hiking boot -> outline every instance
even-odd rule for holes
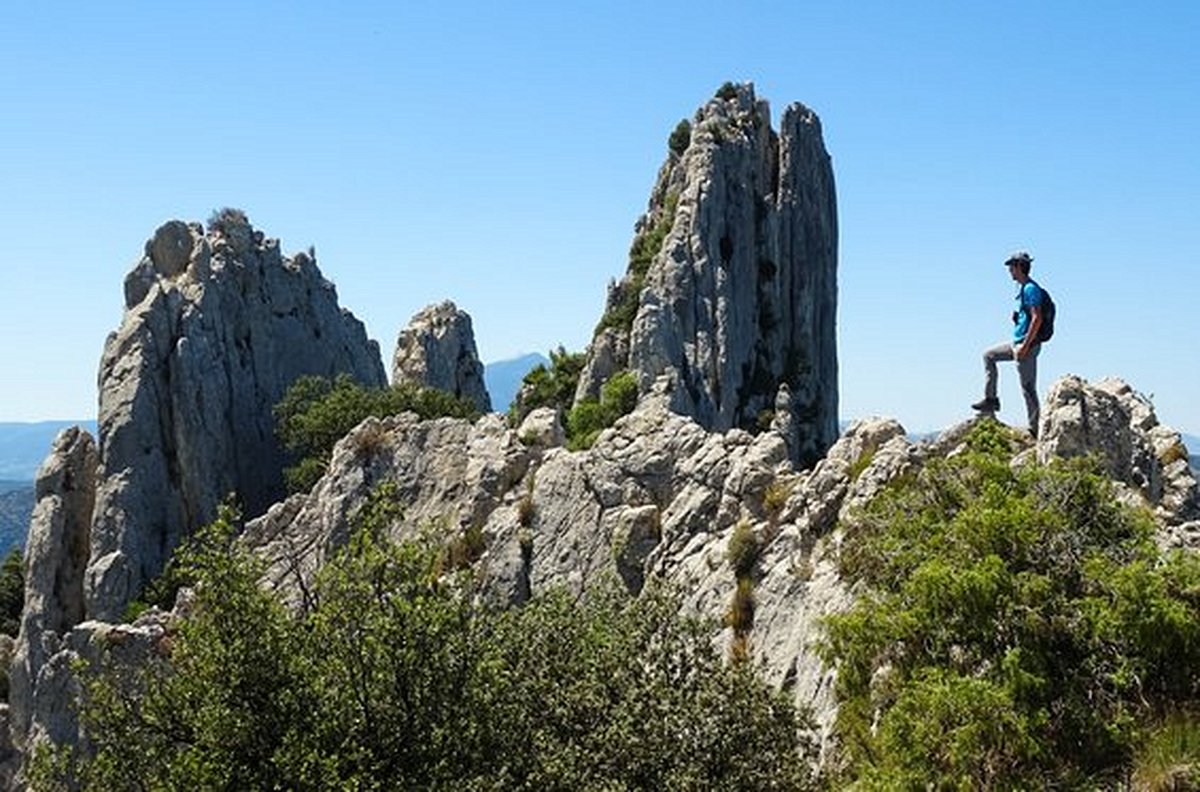
[[[985,398],[971,405],[972,409],[981,412],[995,412],[1000,410],[1000,403],[998,398]]]

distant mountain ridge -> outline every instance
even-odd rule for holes
[[[550,362],[547,357],[539,353],[530,353],[518,357],[485,364],[484,377],[487,390],[491,397],[492,409],[497,412],[507,412],[519,389],[524,376],[537,365],[549,366]]]

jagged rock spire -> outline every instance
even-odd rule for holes
[[[274,434],[272,410],[290,384],[302,375],[334,376],[346,372],[364,384],[383,387],[387,381],[377,343],[368,339],[362,322],[339,307],[335,287],[321,276],[311,252],[284,258],[278,240],[265,238],[239,210],[225,209],[212,216],[207,233],[199,223],[168,222],[157,230],[125,283],[126,311],[121,327],[107,339],[99,375],[100,471],[85,588],[88,617],[115,618],[146,582],[158,574],[181,539],[214,518],[218,503],[233,493],[249,516],[260,514],[283,496],[284,454]]]
[[[603,382],[622,369],[635,371],[644,394],[662,374],[672,380],[671,408],[694,418],[708,430],[769,426],[778,403],[791,410],[789,453],[794,461],[807,466],[819,458],[837,437],[836,297],[837,231],[834,180],[817,115],[800,103],[785,108],[778,133],[771,128],[769,104],[756,98],[752,84],[725,87],[672,136],[672,149],[658,176],[647,213],[638,221],[629,270],[623,279],[610,287],[606,312],[598,327],[576,398],[594,396]],[[788,398],[776,401],[782,385],[788,386]]]

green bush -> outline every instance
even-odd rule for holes
[[[231,207],[224,207],[211,213],[207,222],[208,229],[212,232],[228,233],[230,229],[247,226],[249,222],[247,215],[243,210]]]
[[[628,332],[631,328],[637,312],[641,292],[652,260],[661,250],[667,236],[673,226],[679,199],[678,193],[672,192],[667,195],[658,220],[652,227],[638,234],[631,245],[626,279],[620,286],[618,303],[608,308],[595,329],[594,336],[610,326]]]
[[[593,589],[586,598],[552,592],[511,611],[487,608],[468,573],[446,571],[438,545],[388,543],[367,525],[319,572],[306,613],[291,615],[256,584],[260,566],[227,542],[228,524],[206,532],[191,563],[198,574],[195,607],[171,638],[170,651],[133,673],[106,666],[87,674],[80,714],[96,753],[90,756],[50,747],[35,756],[32,779],[36,789],[130,790],[135,789],[801,789],[809,787],[812,748],[800,731],[809,724],[798,716],[787,696],[772,691],[745,665],[727,666],[712,645],[712,626],[680,617],[680,601],[652,586],[643,597],[630,598],[616,582]]]
[[[335,444],[367,417],[381,418],[413,411],[423,420],[440,417],[474,418],[478,413],[470,402],[445,392],[408,383],[386,388],[371,388],[360,384],[344,373],[333,380],[320,377],[301,377],[294,382],[274,409],[277,436],[296,462],[283,472],[290,492],[308,491],[324,473]]]
[[[973,429],[966,454],[930,463],[919,473],[890,487],[848,523],[840,557],[843,574],[864,592],[852,609],[828,620],[827,656],[837,669],[839,759],[848,782],[864,788],[1048,788],[1105,785],[1126,773],[1141,734],[1159,710],[1195,703],[1200,690],[1200,559],[1194,553],[1162,552],[1153,544],[1151,519],[1118,503],[1109,484],[1086,460],[1012,468],[1013,438],[997,424],[988,421]]]
[[[623,371],[614,375],[602,386],[599,400],[588,398],[581,400],[567,415],[565,427],[569,449],[576,450],[590,448],[603,430],[611,426],[621,417],[631,412],[637,405],[638,387],[635,375],[629,371]]]
[[[737,90],[732,82],[727,81],[716,91],[716,97],[727,101],[735,99],[737,96]]]
[[[19,628],[24,602],[24,568],[22,547],[13,547],[0,566],[0,633],[16,637]]]
[[[540,364],[533,368],[522,380],[522,385],[509,411],[510,424],[515,427],[533,410],[544,407],[554,408],[564,414],[569,410],[573,402],[578,381],[586,361],[586,353],[569,353],[560,345],[556,350],[550,352],[550,367]]]
[[[673,131],[669,139],[669,150],[677,156],[682,156],[690,144],[691,136],[691,124],[687,119],[683,119],[677,125]]]
[[[733,569],[737,578],[750,577],[761,551],[760,544],[748,522],[744,520],[736,524],[730,536],[726,551],[726,557]]]

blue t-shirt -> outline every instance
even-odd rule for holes
[[[1030,280],[1025,284],[1015,298],[1018,302],[1017,322],[1014,328],[1014,344],[1022,343],[1028,331],[1032,317],[1032,313],[1029,309],[1036,306],[1041,306],[1043,299],[1043,292],[1034,281]]]

